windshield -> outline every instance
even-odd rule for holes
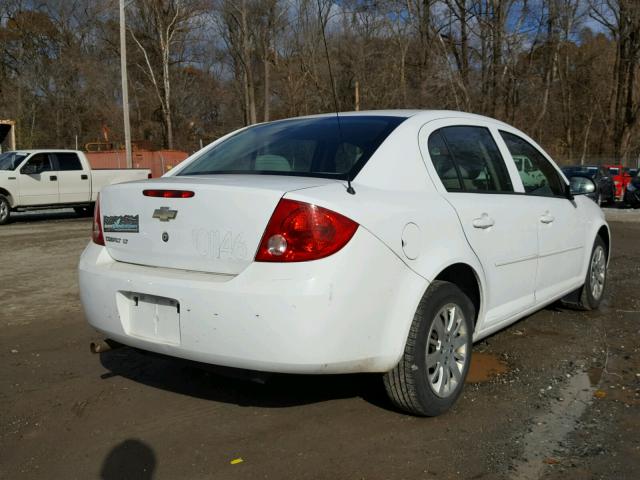
[[[609,168],[609,170],[610,174],[614,175],[618,175],[619,173],[619,168]]]
[[[14,152],[6,152],[1,154],[0,155],[0,170],[15,170],[20,163],[25,159],[27,155],[22,153]]]
[[[192,163],[180,171],[177,175],[236,174],[256,174],[293,175],[345,179],[354,177],[385,139],[406,118],[386,116],[347,116],[338,118],[328,117],[287,120],[253,126],[236,134],[204,153]]]

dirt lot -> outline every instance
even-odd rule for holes
[[[76,268],[79,255],[88,240],[90,220],[63,213],[26,216],[0,230],[0,407],[0,478],[163,478],[263,478],[400,479],[404,478],[533,479],[640,479],[640,295],[640,215],[630,212],[612,222],[614,249],[605,304],[599,312],[576,312],[552,306],[475,345],[473,377],[455,408],[443,417],[428,419],[406,416],[391,409],[377,376],[274,376],[265,384],[224,377],[184,362],[147,356],[127,348],[96,355],[89,354],[89,341],[99,338],[85,323],[78,298]]]

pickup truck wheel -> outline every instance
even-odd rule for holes
[[[4,195],[0,195],[0,225],[3,225],[9,223],[10,219],[11,207],[8,199]]]
[[[455,402],[461,393],[471,360],[472,338],[475,309],[470,299],[453,283],[442,281],[434,281],[421,301],[416,312],[410,329],[403,356],[396,367],[384,375],[385,388],[392,402],[399,408],[413,414],[423,416],[435,416],[446,412]]]
[[[86,217],[92,215],[93,212],[91,207],[74,207],[74,210],[77,215],[82,217]]]

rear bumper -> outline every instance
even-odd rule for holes
[[[402,354],[410,324],[427,282],[412,271],[383,244],[363,228],[359,228],[353,238],[340,252],[319,261],[288,264],[253,263],[237,276],[210,274],[141,266],[113,261],[105,248],[92,243],[84,250],[79,267],[81,300],[89,323],[108,337],[127,345],[163,354],[211,364],[271,372],[305,373],[385,372],[393,368]],[[172,335],[140,334],[136,324],[141,314],[132,314],[130,299],[137,294],[169,298],[180,304],[175,331]]]

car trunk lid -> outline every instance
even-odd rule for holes
[[[168,177],[142,182],[133,182],[110,186],[101,192],[100,205],[106,249],[115,260],[149,266],[228,274],[238,274],[252,262],[266,226],[278,202],[287,192],[329,184],[337,180],[320,178],[260,175],[211,175],[194,177]],[[193,192],[193,196],[186,198],[166,198],[143,195],[143,190],[161,191],[165,190]]]

